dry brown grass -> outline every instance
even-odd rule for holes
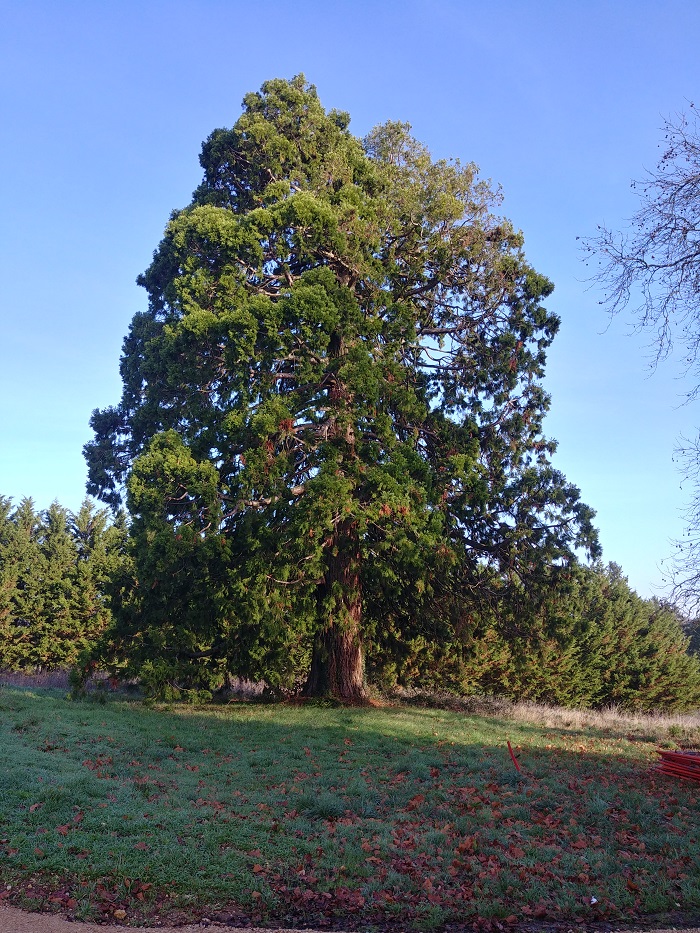
[[[443,693],[405,690],[398,693],[397,698],[400,703],[449,709],[453,711],[498,718],[549,728],[577,731],[596,730],[605,734],[663,743],[673,740],[683,746],[700,745],[700,710],[684,713],[635,713],[613,707],[597,710],[565,708],[527,701],[512,701],[495,697],[460,697]]]
[[[39,671],[30,673],[5,670],[0,670],[0,685],[26,687],[68,689],[69,683],[69,670],[57,669],[59,670]]]
[[[506,712],[507,717],[515,721],[526,722],[542,726],[579,730],[590,729],[660,741],[670,737],[687,738],[697,742],[700,738],[700,710],[689,713],[638,713],[628,712],[612,707],[600,710],[568,709],[527,702],[518,702],[510,705]]]

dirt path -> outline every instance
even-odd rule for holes
[[[0,908],[0,933],[126,933],[130,928],[123,925],[119,926],[69,921],[52,914],[29,913],[6,905]],[[232,927],[212,922],[204,924],[190,924],[176,928],[163,926],[145,928],[140,926],[137,933],[202,933],[206,930],[211,932],[227,930],[231,933]],[[309,930],[302,931],[279,928],[275,930],[254,928],[246,928],[235,933],[309,933]]]
[[[78,922],[66,920],[52,914],[31,913],[8,906],[0,906],[0,933],[125,933],[130,929],[136,933],[136,929],[131,927]],[[594,933],[641,933],[645,929],[639,926],[632,929],[623,928],[613,923],[573,926],[570,930],[565,926],[547,924],[542,933],[585,933],[590,930]],[[214,922],[207,922],[175,927],[163,926],[137,928],[139,933],[197,933],[223,931],[233,931],[231,926]],[[249,928],[237,929],[234,933],[314,933],[308,929],[304,930],[284,928]],[[646,928],[652,933],[700,933],[700,927],[682,926],[663,929],[652,927]],[[529,933],[534,933],[532,926],[528,925]]]

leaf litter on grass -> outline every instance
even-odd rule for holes
[[[654,745],[588,729],[555,729],[433,709],[345,709],[237,704],[226,707],[151,709],[133,703],[111,702],[100,708],[69,703],[58,693],[14,690],[13,718],[0,722],[1,875],[19,892],[55,891],[53,905],[85,915],[179,910],[192,917],[226,909],[255,920],[280,917],[290,922],[394,922],[427,928],[456,923],[623,918],[700,908],[699,855],[700,818],[690,790],[651,769]],[[516,772],[506,746],[509,738],[523,772]],[[36,720],[31,729],[13,730],[13,723]]]

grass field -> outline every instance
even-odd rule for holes
[[[700,912],[700,814],[696,788],[654,772],[656,746],[691,738],[692,722],[638,721],[531,710],[505,710],[499,715],[402,706],[364,709],[243,703],[195,708],[155,709],[121,699],[78,703],[67,700],[63,690],[0,686],[0,896],[17,905],[60,910],[79,919],[115,919],[136,924],[158,918],[210,918],[349,927],[396,924],[404,929],[512,925],[525,921],[632,919],[674,913],[691,917]],[[509,739],[523,771],[519,774],[507,750]]]

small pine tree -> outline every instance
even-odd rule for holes
[[[114,522],[110,521],[108,509],[98,509],[92,501],[86,498],[77,512],[69,516],[70,528],[76,551],[74,582],[71,599],[71,612],[83,646],[93,642],[96,634],[102,632],[112,619],[107,603],[107,592],[112,578],[118,571],[123,561],[127,531],[124,513],[118,514]]]
[[[123,518],[110,524],[107,510],[98,510],[86,500],[76,517],[55,501],[43,514],[37,511],[32,500],[24,498],[14,511],[8,498],[0,498],[0,665],[11,668],[39,669],[61,667],[74,663],[80,653],[93,644],[110,619],[105,593],[108,580],[120,565],[126,533]]]
[[[16,580],[12,611],[7,639],[2,647],[2,664],[13,668],[41,666],[43,659],[37,649],[37,638],[34,631],[42,631],[46,611],[44,583],[46,576],[46,560],[41,546],[43,523],[32,499],[24,497],[12,514],[13,532],[8,557],[15,568]]]
[[[12,518],[12,504],[10,499],[6,497],[0,497],[0,646],[7,643],[9,635],[17,591],[18,571],[18,561],[15,546],[15,528]]]

